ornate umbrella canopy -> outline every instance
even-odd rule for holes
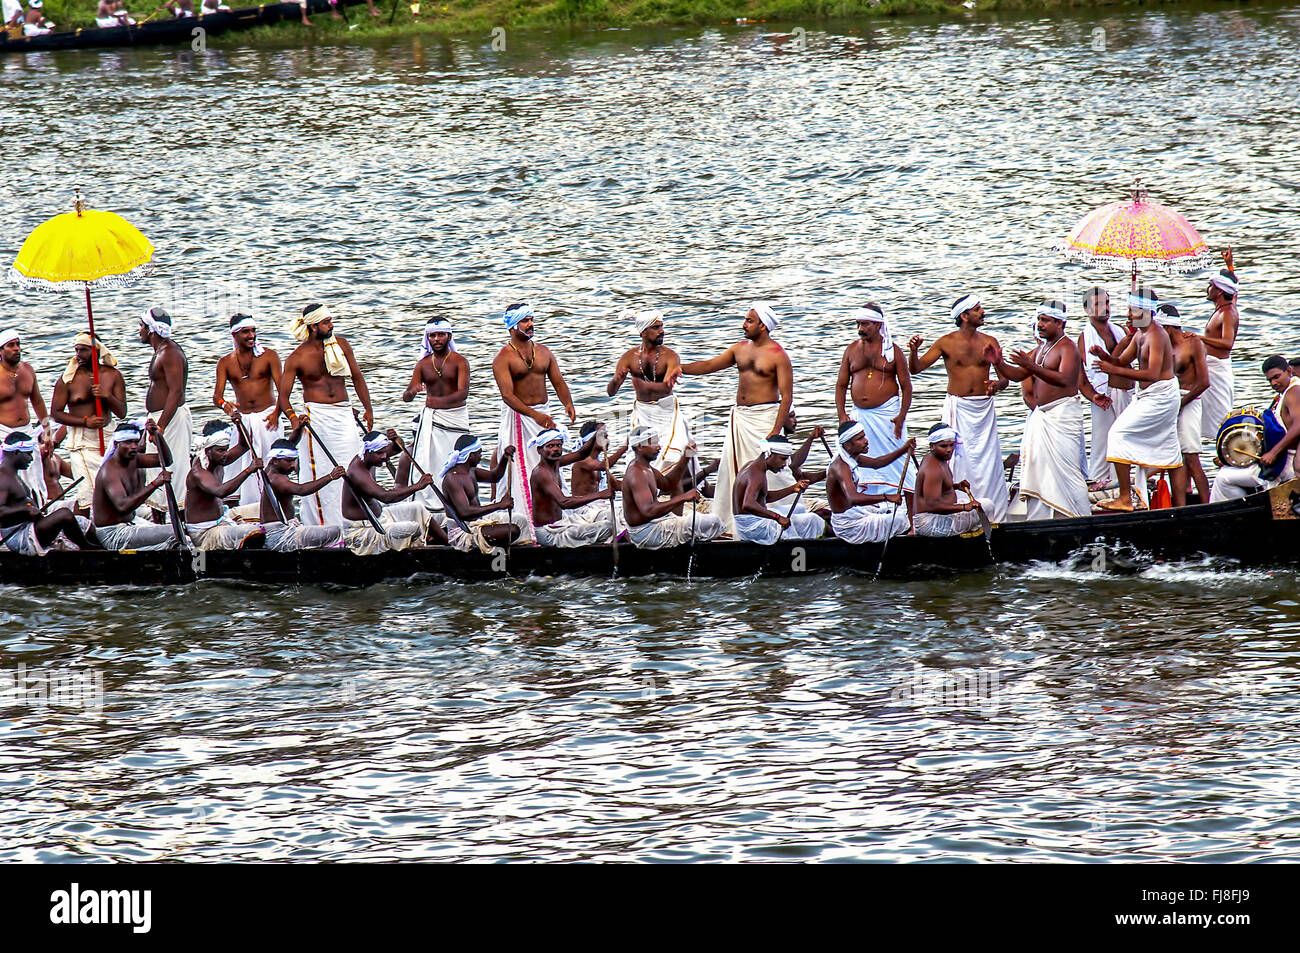
[[[1136,274],[1142,266],[1166,273],[1187,273],[1209,267],[1211,262],[1209,248],[1194,227],[1181,215],[1167,207],[1148,201],[1145,190],[1138,184],[1129,201],[1112,203],[1097,209],[1082,218],[1075,226],[1060,248],[1066,258],[1091,265],[1113,266]]]
[[[37,227],[25,240],[8,273],[9,280],[20,286],[48,291],[62,291],[70,281],[93,289],[125,287],[152,271],[154,246],[135,227],[114,213],[86,209],[78,196],[73,212],[58,215]]]

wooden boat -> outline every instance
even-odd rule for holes
[[[282,553],[256,549],[185,554],[174,551],[131,552],[55,551],[43,557],[26,557],[0,551],[0,584],[165,585],[207,579],[238,580],[275,584],[324,584],[359,586],[422,575],[469,580],[485,580],[534,576],[572,576],[633,578],[657,575],[683,577],[689,572],[699,578],[790,577],[833,571],[874,574],[881,558],[881,544],[854,545],[837,540],[782,541],[770,546],[728,540],[697,544],[693,558],[689,546],[643,551],[625,543],[620,546],[617,570],[609,544],[568,549],[519,546],[490,555],[432,547],[360,557],[342,548]],[[987,538],[978,533],[958,538],[897,537],[890,542],[882,574],[893,579],[972,571],[992,565]]]
[[[301,8],[298,3],[273,3],[188,18],[166,18],[125,26],[106,28],[93,27],[59,31],[41,36],[16,36],[0,31],[0,52],[27,52],[89,48],[104,48],[172,44],[191,44],[195,36],[194,30],[201,28],[208,36],[291,20],[299,20]],[[329,13],[329,0],[308,0],[308,14]],[[341,5],[359,4],[363,0],[340,0]]]

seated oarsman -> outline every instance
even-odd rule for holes
[[[214,420],[204,424],[201,436],[195,443],[193,464],[187,476],[185,518],[187,532],[199,550],[226,550],[243,548],[254,536],[263,536],[262,527],[257,523],[237,523],[225,508],[224,500],[262,467],[262,460],[255,455],[249,465],[228,480],[223,480],[225,465],[239,459],[247,450],[245,443],[228,421]]]
[[[878,459],[871,459],[868,465],[858,461],[869,448],[869,440],[861,421],[853,418],[840,424],[838,435],[838,452],[827,473],[827,491],[831,512],[831,528],[837,537],[853,544],[882,541],[893,535],[907,534],[911,527],[907,507],[901,506],[902,494],[897,488],[893,493],[879,494],[864,491],[881,485],[882,473],[889,474],[888,464],[880,465]],[[915,439],[911,438],[891,450],[886,456],[910,453],[915,449]],[[900,470],[896,479],[904,475]]]
[[[289,437],[274,441],[267,455],[264,472],[266,485],[279,504],[287,523],[281,521],[267,494],[263,494],[261,502],[261,519],[266,538],[265,548],[280,552],[288,552],[342,545],[343,527],[336,525],[305,525],[297,518],[296,499],[317,493],[328,484],[345,476],[345,469],[340,465],[317,479],[303,483],[294,482],[299,463],[298,443],[304,428],[301,419]]]
[[[167,5],[174,18],[192,18],[196,15],[193,0],[173,0]]]
[[[1224,461],[1211,489],[1210,502],[1217,502],[1238,498],[1295,478],[1294,456],[1300,439],[1300,378],[1281,355],[1273,355],[1263,363],[1263,371],[1270,386],[1278,395],[1264,415],[1265,433],[1265,450],[1258,462],[1244,467],[1233,466]],[[1275,476],[1271,472],[1280,463],[1284,464]],[[1270,471],[1270,478],[1264,477],[1264,471]]]
[[[1210,382],[1205,345],[1199,336],[1184,330],[1179,310],[1173,304],[1163,304],[1156,310],[1155,321],[1164,326],[1172,344],[1175,374],[1178,381],[1181,399],[1177,423],[1178,438],[1184,466],[1173,472],[1172,497],[1175,506],[1186,506],[1189,483],[1194,484],[1201,503],[1209,500],[1210,486],[1200,460],[1202,439],[1203,395],[1209,388]]]
[[[809,480],[800,480],[782,488],[769,491],[768,475],[777,473],[786,468],[793,453],[793,448],[784,434],[777,434],[762,442],[760,455],[742,467],[736,475],[733,493],[734,522],[737,538],[766,545],[774,544],[778,539],[816,539],[825,535],[827,522],[820,515],[788,509],[787,513],[780,513],[768,508],[767,504],[801,493],[811,484]]]
[[[568,548],[605,542],[611,539],[615,531],[609,509],[588,508],[587,503],[611,500],[614,492],[612,487],[580,495],[571,495],[566,491],[560,467],[564,453],[562,432],[548,428],[532,438],[540,459],[530,475],[529,484],[532,496],[532,525],[539,545]]]
[[[449,514],[445,527],[449,546],[468,553],[476,544],[482,552],[490,552],[494,547],[518,540],[528,529],[528,516],[516,508],[513,499],[508,493],[496,502],[484,506],[479,503],[479,483],[495,484],[502,479],[516,451],[513,446],[505,448],[493,469],[480,468],[483,456],[482,445],[476,436],[465,434],[458,438],[451,453],[444,461],[441,473],[443,494],[455,512],[469,527],[468,535]]]
[[[562,456],[560,466],[570,465],[569,480],[569,491],[571,495],[581,495],[604,489],[612,483],[615,494],[622,489],[621,481],[608,472],[607,465],[612,468],[625,452],[626,446],[607,453],[609,442],[606,426],[602,421],[588,421],[580,429],[577,450]],[[608,506],[596,500],[587,507],[604,507],[607,516]],[[676,473],[685,469],[677,468]]]
[[[92,503],[92,519],[98,539],[106,549],[121,551],[130,550],[158,550],[178,547],[178,541],[170,523],[135,522],[135,511],[156,491],[171,479],[170,471],[162,467],[152,481],[145,482],[145,469],[161,468],[161,452],[145,453],[142,445],[146,438],[151,439],[159,450],[167,448],[166,442],[155,421],[151,419],[143,426],[131,420],[119,424],[111,439],[111,451],[96,474]]]
[[[91,544],[71,509],[57,508],[44,516],[23,478],[24,471],[31,467],[38,453],[38,441],[26,433],[14,432],[6,436],[0,447],[0,539],[5,540],[2,549],[24,555],[43,555],[61,534],[79,548],[91,548]]]
[[[24,36],[39,36],[52,33],[56,25],[43,16],[43,0],[31,0],[29,8],[24,14],[23,29]]]
[[[52,501],[60,497],[63,492],[62,479],[74,477],[71,463],[56,452],[67,432],[67,428],[61,426],[53,433],[53,440],[40,442],[41,463],[45,488],[45,498]],[[73,505],[73,498],[62,497],[51,505],[71,509]],[[90,525],[86,518],[83,529]]]
[[[375,479],[374,468],[402,452],[398,447],[396,431],[391,429],[384,433],[374,431],[364,434],[361,453],[350,461],[345,478],[356,492],[345,491],[342,502],[345,541],[349,549],[361,555],[370,555],[390,550],[401,550],[425,540],[431,543],[446,544],[447,538],[426,507],[416,501],[402,503],[433,483],[432,476],[425,474],[411,486],[386,489]],[[384,531],[382,535],[377,532],[360,507],[357,496],[377,518]]]
[[[97,26],[103,28],[110,28],[125,25],[132,25],[137,22],[130,17],[122,0],[99,0],[95,21]]]
[[[956,491],[968,492],[971,486],[967,480],[954,482],[950,464],[959,442],[959,436],[953,428],[940,425],[929,433],[929,451],[922,459],[917,473],[913,522],[915,534],[926,536],[954,536],[972,531],[981,524],[979,510],[984,507],[978,498],[959,503]]]
[[[703,497],[698,490],[677,493],[661,501],[660,493],[671,493],[680,483],[679,473],[684,472],[687,456],[680,457],[666,475],[655,469],[653,464],[662,454],[657,428],[643,425],[634,428],[628,439],[634,456],[627,466],[623,480],[623,513],[628,529],[628,537],[638,548],[653,549],[684,545],[694,538],[703,541],[715,539],[726,529],[718,517],[694,510],[690,516],[679,512],[686,503],[696,507]]]

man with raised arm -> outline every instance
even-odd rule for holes
[[[441,471],[442,491],[455,514],[448,513],[445,525],[449,546],[468,553],[475,545],[486,554],[495,547],[518,540],[528,529],[529,516],[514,506],[514,501],[509,495],[485,506],[479,503],[479,483],[493,484],[502,478],[516,451],[514,447],[506,447],[493,469],[482,468],[483,448],[478,438],[469,433],[458,438],[450,455],[444,460]],[[453,516],[459,516],[467,525],[469,533],[462,528]]]
[[[697,489],[660,499],[660,493],[671,493],[681,480],[659,472],[653,462],[663,456],[659,436],[654,427],[638,424],[629,434],[629,444],[634,456],[627,466],[623,481],[623,510],[630,541],[639,548],[656,549],[684,545],[695,539],[707,541],[722,535],[724,528],[720,520],[711,514],[694,511],[690,514],[673,512],[688,504],[697,507],[703,497]],[[679,458],[674,467],[681,467],[685,458]]]
[[[948,387],[941,415],[943,422],[963,436],[950,463],[956,480],[969,482],[978,498],[985,500],[987,513],[993,521],[1005,519],[1009,496],[998,430],[994,395],[1008,385],[1005,378],[990,380],[990,363],[985,354],[989,346],[998,347],[996,339],[980,331],[985,314],[980,298],[972,294],[954,301],[949,314],[958,329],[939,338],[922,357],[917,355],[924,338],[918,335],[909,341],[909,370],[914,376],[943,358],[948,376]]]
[[[51,402],[51,418],[66,427],[67,436],[62,447],[68,452],[74,478],[82,478],[75,499],[75,509],[86,515],[90,512],[96,477],[106,455],[112,452],[111,437],[114,429],[113,418],[125,418],[127,411],[124,380],[117,368],[117,360],[101,342],[93,341],[87,332],[75,337],[72,357],[55,385]],[[98,350],[99,384],[94,384],[93,353]],[[99,399],[100,411],[96,411],[96,398]],[[105,442],[101,451],[100,440]]]
[[[957,432],[945,424],[938,424],[931,428],[929,435],[929,451],[922,459],[918,468],[915,490],[915,511],[913,517],[915,534],[926,536],[956,536],[973,531],[981,523],[979,511],[983,508],[977,497],[960,503],[956,492],[970,493],[970,483],[964,480],[956,481],[951,469],[951,461],[961,441]]]
[[[762,442],[759,456],[747,464],[737,473],[733,493],[734,523],[738,539],[770,545],[781,539],[816,539],[825,535],[827,523],[818,513],[800,512],[792,507],[780,507],[785,513],[770,509],[767,504],[804,491],[811,483],[804,479],[769,492],[768,475],[786,468],[794,449],[784,434],[777,434]]]
[[[1173,304],[1163,304],[1156,310],[1155,321],[1165,328],[1171,340],[1175,372],[1179,385],[1181,400],[1177,424],[1178,438],[1184,466],[1173,472],[1171,494],[1175,506],[1186,506],[1189,484],[1194,484],[1201,503],[1209,501],[1210,487],[1200,459],[1202,440],[1203,396],[1210,384],[1205,347],[1200,337],[1183,329],[1180,313]]]
[[[735,502],[734,490],[738,473],[748,464],[762,455],[765,440],[780,434],[793,400],[793,370],[789,355],[772,337],[779,326],[779,318],[769,304],[754,301],[746,312],[742,327],[744,338],[717,357],[682,365],[679,374],[706,375],[735,366],[738,372],[736,403],[731,409],[717,478],[712,510],[729,532],[736,533],[733,518]],[[768,478],[771,489],[783,489],[795,482],[792,474],[771,470]]]
[[[40,470],[38,440],[23,431],[15,430],[8,433],[0,443],[0,538],[3,542],[0,551],[7,551],[23,555],[40,556],[62,535],[79,548],[93,548],[77,518],[68,508],[57,508],[46,514],[41,514],[42,503],[35,498],[24,475],[30,469]]]
[[[256,320],[251,316],[243,313],[233,315],[228,323],[234,349],[218,361],[213,403],[233,419],[236,413],[242,416],[244,428],[253,445],[231,464],[237,470],[244,470],[254,457],[265,459],[273,443],[284,434],[279,407],[277,389],[283,372],[277,352],[265,347],[258,341]],[[239,506],[258,505],[264,483],[264,473],[258,472],[240,485]],[[235,399],[232,403],[224,398],[227,382],[232,386]]]
[[[839,449],[827,472],[826,483],[828,500],[832,511],[831,527],[835,535],[847,542],[855,544],[884,541],[888,537],[907,533],[911,527],[907,506],[900,506],[902,494],[896,489],[884,494],[869,492],[880,471],[860,464],[859,459],[869,448],[868,437],[860,420],[846,420],[840,424],[837,441]],[[915,448],[915,439],[910,439],[901,447],[902,453],[909,453]]]
[[[1066,334],[1067,310],[1063,301],[1043,301],[1036,312],[1037,334],[1041,342],[1032,352],[1012,351],[1009,364],[995,344],[987,346],[986,353],[999,375],[1015,381],[1032,380],[1033,410],[1026,423],[1021,448],[1021,494],[1027,501],[1027,520],[1085,517],[1092,512],[1081,454],[1083,442],[1083,418],[1078,396],[1082,362],[1074,341]]]
[[[185,504],[186,462],[190,458],[193,435],[193,416],[186,402],[188,367],[186,355],[173,338],[173,317],[161,307],[152,307],[140,313],[139,340],[151,346],[153,353],[148,370],[149,384],[145,399],[145,412],[156,420],[168,446],[174,454],[171,483],[177,506],[183,508]],[[160,514],[167,512],[166,492],[160,490],[149,498],[149,506]],[[156,470],[149,477],[156,475]]]
[[[1240,316],[1238,308],[1239,282],[1233,267],[1232,248],[1222,251],[1225,268],[1210,278],[1206,291],[1206,297],[1215,309],[1201,336],[1205,346],[1210,385],[1202,397],[1202,438],[1213,443],[1217,438],[1218,430],[1234,408],[1234,380],[1230,357],[1239,329]]]
[[[1076,343],[1083,362],[1083,375],[1080,381],[1080,392],[1090,403],[1090,428],[1087,477],[1090,490],[1105,490],[1116,484],[1115,469],[1106,459],[1108,435],[1115,420],[1128,404],[1132,395],[1133,381],[1105,373],[1091,351],[1092,347],[1100,347],[1110,354],[1124,334],[1124,330],[1111,320],[1110,300],[1105,288],[1095,286],[1084,294],[1082,301],[1087,320]]]
[[[576,422],[577,416],[568,387],[561,373],[557,359],[550,349],[534,341],[535,317],[533,310],[526,302],[509,305],[503,316],[503,323],[510,338],[493,359],[493,373],[503,404],[501,412],[497,444],[499,453],[507,447],[515,447],[517,452],[507,469],[507,476],[497,483],[495,495],[498,500],[508,494],[526,513],[534,511],[532,475],[540,461],[536,437],[544,431],[555,430],[547,387],[549,381],[571,422]],[[531,542],[534,537],[531,527],[524,539]]]
[[[1177,423],[1181,402],[1174,366],[1173,348],[1168,333],[1153,319],[1160,300],[1154,291],[1139,287],[1128,295],[1129,329],[1110,355],[1097,345],[1091,350],[1104,372],[1137,381],[1139,388],[1133,400],[1112,426],[1108,440],[1108,460],[1115,464],[1119,486],[1119,498],[1101,503],[1100,509],[1129,512],[1134,510],[1132,466],[1138,466],[1137,488],[1139,498],[1145,505],[1147,494],[1145,471],[1175,470],[1183,466],[1178,437]],[[1138,368],[1128,367],[1135,357],[1138,361]]]
[[[31,426],[33,412],[40,431],[39,441],[47,442],[52,438],[50,418],[32,366],[22,360],[21,339],[17,328],[0,331],[0,440],[15,432],[31,433],[36,429]],[[43,466],[28,466],[18,471],[20,479],[26,484],[38,508],[46,501]]]
[[[421,355],[401,400],[408,402],[423,390],[424,405],[420,412],[416,439],[411,450],[414,460],[424,472],[436,476],[442,472],[445,460],[451,455],[458,440],[469,434],[470,421],[467,400],[470,383],[470,369],[467,361],[456,349],[451,322],[439,319],[428,322],[424,328],[421,345]],[[431,487],[417,493],[418,501],[436,512],[444,508]]]
[[[261,520],[266,536],[266,548],[280,552],[286,552],[341,545],[343,526],[303,525],[296,515],[296,500],[317,492],[331,482],[341,480],[346,470],[340,465],[315,480],[299,483],[294,481],[299,465],[299,445],[304,422],[301,417],[288,437],[274,441],[265,462],[265,476],[267,488],[279,504],[279,512],[272,504],[268,494],[263,495],[261,503]]]
[[[326,305],[311,302],[291,323],[289,331],[300,343],[285,362],[279,386],[278,407],[282,413],[291,414],[290,401],[295,383],[301,382],[306,413],[311,427],[304,454],[299,461],[305,482],[313,482],[333,468],[325,447],[342,467],[360,452],[361,443],[348,394],[349,378],[363,409],[363,416],[367,430],[373,429],[373,413],[367,386],[349,341],[334,333],[334,319]],[[342,482],[330,481],[318,491],[304,498],[300,512],[304,525],[343,525],[342,503],[346,493]],[[298,418],[291,416],[290,423],[296,426]]]
[[[134,422],[124,422],[116,428],[111,439],[111,453],[104,461],[96,477],[92,507],[92,519],[98,540],[108,550],[157,550],[175,548],[180,544],[170,523],[135,523],[135,510],[172,478],[169,470],[161,467],[161,459],[169,454],[165,437],[155,421],[150,419],[144,425]],[[143,453],[143,443],[146,437],[151,438],[158,450],[154,453]],[[156,474],[148,483],[145,478],[146,469],[153,469]]]
[[[538,434],[532,441],[539,454],[539,463],[530,476],[531,516],[537,543],[542,545],[568,548],[606,542],[621,528],[614,526],[611,509],[600,510],[586,505],[596,501],[610,501],[613,496],[613,487],[581,495],[572,495],[566,491],[560,470],[564,454],[562,433],[554,429],[547,429]]]
[[[673,391],[673,384],[680,376],[681,361],[677,353],[664,345],[665,333],[663,317],[658,310],[626,311],[619,315],[621,319],[633,321],[640,340],[638,346],[623,353],[607,388],[607,395],[616,396],[624,381],[630,375],[635,397],[629,427],[645,426],[653,428],[660,436],[661,456],[651,463],[657,469],[666,470],[680,460],[691,439],[689,427],[679,401]]]
[[[424,541],[444,544],[448,541],[441,528],[433,521],[429,510],[417,501],[402,503],[433,483],[433,477],[427,473],[411,486],[386,489],[375,480],[374,469],[390,457],[400,453],[397,431],[390,429],[385,433],[369,432],[364,435],[361,452],[348,464],[346,480],[357,493],[345,492],[342,500],[345,540],[350,550],[361,555],[370,555],[390,550],[402,550]],[[383,535],[376,531],[362,509],[366,505],[384,529]]]
[[[873,300],[852,313],[859,338],[845,347],[836,384],[835,399],[840,423],[855,420],[862,426],[867,442],[875,456],[885,456],[903,445],[906,419],[912,401],[912,381],[902,349],[895,344],[882,308]],[[865,492],[876,495],[896,490],[905,470],[905,461],[901,454],[867,481]],[[909,469],[903,490],[909,491],[913,488],[915,475]]]

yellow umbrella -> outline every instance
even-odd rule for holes
[[[91,289],[127,287],[152,271],[154,246],[132,225],[116,214],[86,209],[78,191],[73,212],[59,215],[41,224],[27,237],[8,272],[9,280],[22,287],[54,292],[62,291],[69,283],[83,284],[90,335],[96,341],[91,302]],[[99,384],[98,348],[92,347],[92,371],[94,384]],[[103,411],[100,399],[95,397],[96,416],[102,416]],[[102,430],[99,435],[100,453],[105,452]]]

